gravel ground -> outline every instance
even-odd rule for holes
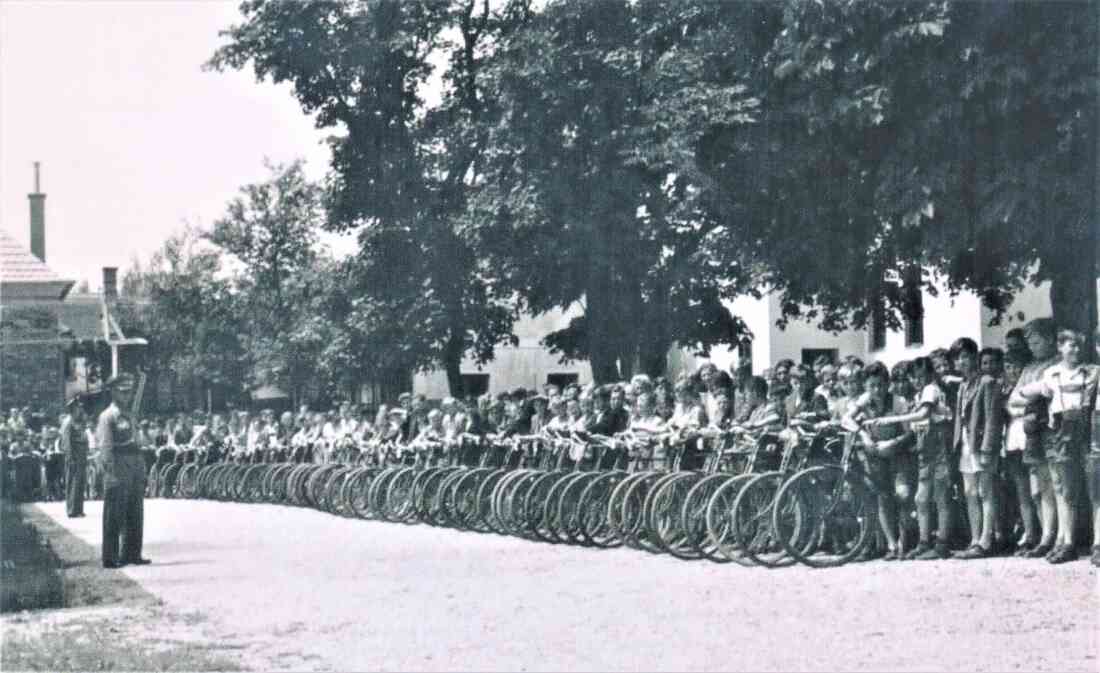
[[[794,567],[774,571],[671,559],[630,550],[597,551],[433,528],[350,520],[306,509],[197,501],[147,500],[145,551],[155,565],[121,570],[175,614],[194,615],[203,622],[200,637],[247,669],[275,670],[990,670],[1100,670],[1100,579],[1086,560],[1061,566],[1009,558],[964,562],[869,563],[827,570]],[[61,502],[38,507],[86,543],[99,545],[100,504],[87,504],[87,519],[66,520]]]

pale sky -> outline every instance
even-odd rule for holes
[[[33,191],[33,161],[42,162],[42,190],[46,195],[46,263],[63,277],[100,286],[101,266],[127,267],[134,254],[146,259],[186,220],[209,228],[241,185],[265,179],[264,156],[281,163],[303,156],[309,177],[320,180],[328,166],[329,150],[321,141],[330,131],[316,129],[286,87],[256,82],[251,72],[204,72],[201,67],[222,42],[217,31],[239,21],[236,1],[208,0],[79,0],[60,1],[0,0],[0,226],[24,243],[29,243],[28,193]]]

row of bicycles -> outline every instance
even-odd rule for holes
[[[874,537],[877,494],[863,469],[858,441],[843,433],[819,433],[798,426],[781,435],[699,431],[686,435],[638,435],[627,433],[610,437],[572,433],[553,436],[463,436],[452,442],[419,442],[363,447],[361,463],[229,462],[178,461],[151,468],[149,490],[155,497],[208,499],[252,503],[274,503],[316,508],[336,515],[405,524],[425,524],[475,532],[509,535],[546,543],[603,548],[626,547],[688,559],[776,568],[800,563],[814,567],[835,567],[856,559]]]

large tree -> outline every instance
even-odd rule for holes
[[[1096,325],[1097,183],[1097,2],[974,3],[970,2],[789,2],[785,7],[783,28],[755,78],[764,111],[757,125],[720,134],[724,143],[755,140],[760,173],[748,221],[769,244],[767,259],[771,284],[782,293],[786,315],[813,315],[829,328],[864,324],[875,306],[887,305],[890,322],[915,310],[915,289],[973,290],[995,311],[1003,310],[1024,281],[1051,281],[1050,297],[1056,322],[1091,334]],[[700,170],[728,189],[743,192],[742,176],[701,155]],[[713,239],[712,260],[737,259],[722,239]]]
[[[316,114],[318,125],[342,132],[334,137],[328,227],[337,231],[359,230],[358,285],[369,305],[389,310],[384,328],[397,324],[418,347],[409,360],[419,368],[443,365],[453,394],[462,394],[461,361],[468,353],[480,362],[491,358],[496,344],[512,340],[512,297],[499,293],[455,222],[466,206],[470,169],[484,149],[479,127],[486,94],[480,77],[481,61],[496,37],[524,21],[524,3],[510,2],[494,9],[489,3],[463,0],[296,2],[253,0],[240,5],[245,21],[222,33],[230,40],[211,59],[211,67],[243,69],[251,64],[257,78],[291,83],[305,111]],[[433,81],[442,82],[442,102],[431,106],[425,103],[425,92]],[[439,61],[448,65],[440,79],[431,81]],[[379,323],[363,319],[361,328]]]
[[[244,311],[243,332],[252,361],[250,376],[254,384],[275,384],[284,386],[294,399],[313,378],[315,357],[321,341],[303,337],[303,328],[311,318],[307,309],[320,288],[312,281],[316,270],[325,263],[316,249],[317,237],[323,218],[320,188],[306,178],[301,160],[285,165],[265,162],[270,174],[267,180],[243,186],[239,195],[228,203],[225,213],[204,236],[236,263],[233,274],[239,307]]]
[[[153,382],[162,376],[170,376],[181,382],[190,383],[195,398],[184,402],[205,404],[204,393],[212,386],[220,386],[233,398],[243,392],[246,378],[246,352],[240,336],[241,326],[237,298],[223,268],[221,254],[206,244],[200,231],[188,226],[170,237],[145,265],[135,262],[123,277],[124,294],[116,309],[131,335],[146,337],[149,343],[141,359]]]
[[[753,264],[709,265],[696,254],[701,242],[725,222],[707,204],[714,192],[703,192],[686,159],[705,141],[695,134],[702,119],[730,128],[750,122],[756,102],[743,82],[747,65],[767,47],[754,33],[773,24],[768,7],[722,2],[687,4],[649,2],[565,0],[551,3],[502,45],[493,59],[492,76],[500,110],[490,132],[491,151],[477,179],[484,185],[468,218],[498,272],[533,314],[580,305],[584,312],[567,327],[547,336],[546,343],[568,358],[589,358],[598,382],[629,376],[636,366],[652,375],[665,374],[667,349],[676,344],[705,352],[714,344],[736,342],[745,327],[721,302],[752,289]]]

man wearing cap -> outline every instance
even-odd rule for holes
[[[97,434],[104,485],[102,561],[104,568],[117,568],[127,564],[143,565],[151,562],[141,557],[143,529],[143,503],[146,474],[144,469],[145,461],[135,440],[136,426],[128,411],[135,387],[133,377],[128,374],[120,374],[107,382],[110,404],[98,417]]]
[[[87,417],[85,408],[86,400],[80,395],[75,395],[67,403],[68,412],[60,427],[59,445],[65,461],[66,511],[68,518],[84,517],[83,505],[86,488],[87,462],[89,448],[87,436]]]

